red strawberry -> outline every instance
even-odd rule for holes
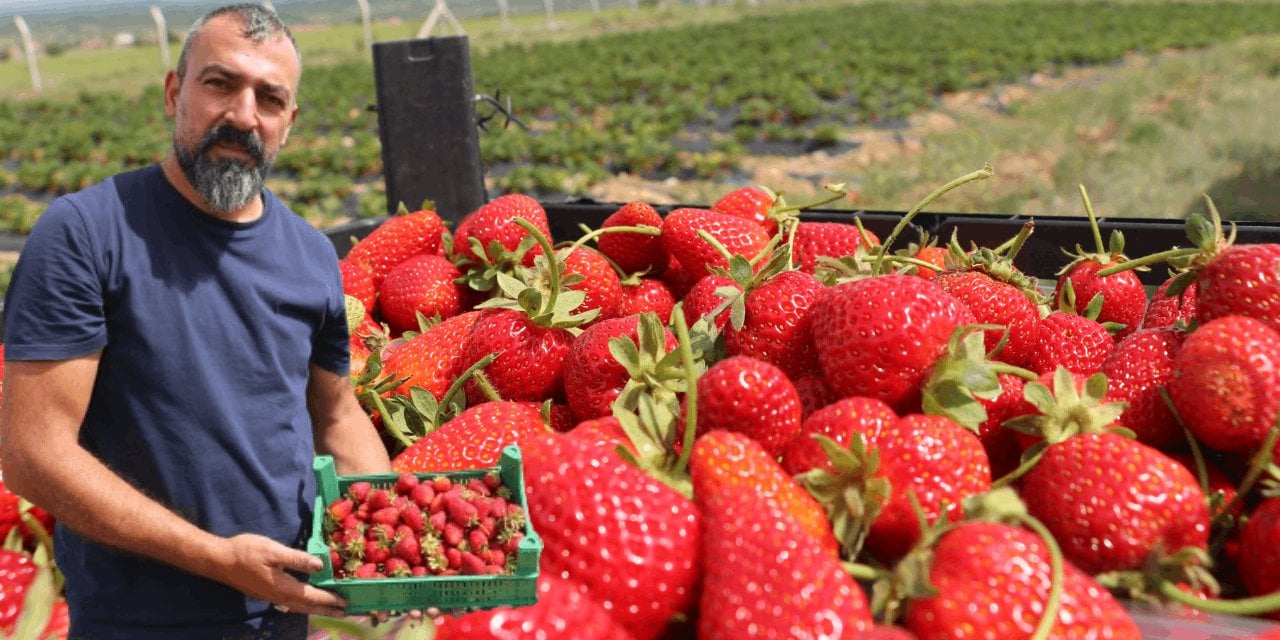
[[[838,400],[816,411],[803,422],[801,430],[786,444],[781,457],[781,464],[788,473],[795,475],[817,468],[833,471],[830,461],[814,436],[821,435],[833,440],[842,447],[847,449],[854,434],[859,434],[866,440],[878,440],[880,431],[898,420],[896,413],[884,402],[874,398],[854,396]]]
[[[1003,348],[992,357],[997,360],[1019,366],[1026,362],[1035,346],[1038,337],[1041,320],[1037,303],[1017,286],[995,278],[975,268],[955,271],[945,271],[936,275],[933,281],[967,306],[978,323],[997,325],[1005,329],[990,329],[985,331],[984,343],[988,351],[994,349],[1002,339],[1006,339]]]
[[[700,554],[709,560],[704,567],[697,637],[706,640],[737,640],[741,638],[854,637],[873,626],[864,591],[842,568],[839,555],[830,541],[829,527],[816,532],[802,522],[821,522],[826,519],[811,497],[806,506],[793,499],[782,499],[757,485],[757,470],[783,487],[794,487],[783,495],[809,497],[750,439],[728,432],[711,432],[697,440],[690,463],[695,495],[703,512],[705,532]]]
[[[1148,328],[1170,327],[1180,320],[1186,325],[1190,325],[1197,317],[1197,285],[1192,281],[1180,295],[1168,295],[1167,291],[1173,281],[1173,277],[1159,285],[1158,289],[1149,301],[1142,326]]]
[[[372,269],[375,288],[380,287],[382,280],[396,265],[412,256],[422,253],[434,254],[439,252],[445,230],[443,222],[434,211],[422,210],[409,213],[402,212],[389,218],[351,248],[344,260],[368,265]]]
[[[991,470],[985,451],[976,435],[947,418],[933,415],[909,414],[882,428],[876,436],[867,439],[867,449],[878,449],[880,457],[880,474],[888,480],[891,488],[890,498],[870,526],[865,546],[875,558],[888,562],[900,558],[918,541],[922,533],[915,505],[919,505],[928,525],[944,518],[956,522],[963,517],[963,503],[968,497],[988,491],[991,487]]]
[[[576,422],[610,415],[612,404],[626,385],[634,378],[632,372],[614,357],[609,343],[616,338],[625,338],[638,345],[640,321],[638,316],[608,319],[588,327],[575,339],[565,359],[564,374],[566,400]],[[668,330],[661,328],[665,341],[661,348],[664,354],[675,350],[677,346],[676,337]],[[640,370],[641,362],[629,363],[634,368],[636,376],[643,375],[644,371]]]
[[[801,401],[802,411],[802,419],[806,419],[816,411],[834,402],[836,399],[820,373],[816,372],[797,377],[792,380]]]
[[[921,394],[920,387],[957,327],[974,321],[964,304],[932,282],[917,277],[894,274],[867,278],[837,285],[811,308],[811,322],[822,330],[814,330],[820,366],[837,397],[865,395],[881,399],[900,412],[917,410]]]
[[[695,442],[695,451],[690,463],[690,473],[695,483],[695,495],[700,501],[703,495],[731,491],[733,487],[749,487],[760,498],[772,502],[785,514],[796,521],[811,540],[822,548],[834,551],[839,546],[832,532],[830,522],[815,499],[758,442],[743,434],[718,429],[699,437]]]
[[[1259,320],[1244,316],[1225,316],[1206,323],[1188,335],[1174,359],[1172,377],[1168,383],[1168,391],[1175,407],[1188,429],[1209,447],[1228,452],[1251,452],[1261,446],[1280,413],[1280,334]]]
[[[660,238],[667,251],[686,269],[692,274],[706,275],[713,268],[728,269],[728,261],[721,253],[698,235],[698,231],[705,231],[725,249],[729,255],[740,255],[749,259],[755,258],[768,245],[769,235],[761,225],[743,218],[696,208],[679,208],[670,212],[665,219]]]
[[[512,444],[520,444],[531,437],[547,432],[538,404],[511,402],[490,402],[470,407],[432,432],[419,439],[392,460],[392,469],[398,473],[419,473],[489,467],[498,464],[503,447]]]
[[[24,553],[0,548],[0,633],[11,634],[23,610],[27,591],[36,578],[37,567],[32,559]]]
[[[615,416],[606,416],[604,417],[582,421],[566,432],[568,436],[611,450],[616,451],[619,445],[635,454],[635,446],[622,428],[621,424]]]
[[[617,316],[624,317],[649,312],[656,314],[661,321],[665,324],[669,323],[672,311],[676,302],[675,294],[661,279],[644,277],[639,279],[634,283],[622,282],[622,296],[617,311]]]
[[[610,451],[562,434],[550,434],[530,439],[522,445],[529,519],[544,541],[541,571],[576,581],[582,595],[592,597],[639,640],[651,640],[661,635],[674,615],[692,609],[698,570],[698,552],[702,528],[698,511],[691,501]]]
[[[456,261],[497,263],[501,258],[494,252],[494,243],[503,251],[513,254],[530,233],[513,221],[517,218],[525,219],[549,239],[551,235],[545,210],[535,199],[523,194],[507,194],[494,199],[466,216],[455,232],[453,251]],[[522,257],[521,264],[528,266],[533,264],[534,257],[542,253],[541,247],[535,244]],[[479,243],[484,254],[477,254],[472,240]]]
[[[575,247],[564,257],[565,275],[577,275],[583,278],[581,282],[569,285],[568,289],[581,291],[585,293],[584,301],[574,309],[572,313],[584,313],[591,310],[598,310],[599,314],[590,322],[596,322],[617,316],[623,295],[622,287],[616,271],[600,253],[592,249],[584,247]]]
[[[1185,467],[1155,449],[1115,433],[1083,433],[1050,445],[1033,469],[1021,478],[1021,492],[1029,513],[1042,521],[1058,540],[1066,557],[1088,573],[1139,569],[1157,551],[1169,553],[1188,547],[1206,550],[1209,530],[1209,512],[1204,493]],[[1077,478],[1075,482],[1061,482],[1064,477]]]
[[[372,268],[366,264],[349,259],[341,259],[339,263],[344,293],[352,296],[359,300],[368,311],[375,309],[377,289]]]
[[[597,241],[600,252],[610,259],[625,273],[659,273],[668,265],[668,255],[659,235],[647,235],[630,232],[611,232],[602,234]],[[635,201],[626,204],[605,219],[601,225],[602,229],[623,226],[633,227],[646,226],[652,227],[660,231],[663,224],[662,218],[652,206],[643,202]]]
[[[1280,332],[1280,243],[1233,245],[1222,250],[1200,273],[1198,280],[1197,307],[1200,321],[1204,323],[1231,315],[1242,315],[1259,320],[1275,331]]]
[[[697,432],[702,435],[714,430],[725,430],[743,434],[758,442],[776,459],[781,453],[783,448],[801,428],[801,410],[800,399],[793,385],[782,370],[769,363],[744,356],[731,356],[714,364],[697,379]]]
[[[932,279],[942,272],[948,269],[947,260],[950,253],[946,247],[936,246],[925,246],[919,248],[912,256],[915,260],[935,266],[937,268],[932,268],[917,266],[916,276],[926,279]]]
[[[421,254],[409,258],[397,265],[386,275],[379,290],[379,311],[394,333],[419,330],[418,314],[429,320],[435,316],[448,318],[461,312],[469,305],[468,296],[464,288],[455,282],[463,273],[447,259],[435,254]]]
[[[32,549],[36,542],[36,534],[24,520],[23,515],[24,511],[34,517],[42,528],[45,534],[52,535],[54,530],[55,520],[52,515],[40,507],[27,503],[11,491],[0,480],[0,542],[4,541],[15,527],[19,532],[25,548]],[[0,361],[3,357],[3,353],[0,349]]]
[[[1051,582],[1051,563],[1043,540],[1033,533],[1004,524],[980,521],[961,524],[943,535],[933,551],[927,578],[938,594],[909,601],[905,624],[921,640],[1025,640],[1031,638],[1048,601]],[[1058,638],[1092,638],[1118,640],[1140,640],[1140,631],[1125,609],[1086,573],[1064,561],[1063,584],[1057,621],[1047,637]]]
[[[507,640],[526,637],[547,640],[633,640],[633,636],[598,603],[571,581],[543,570],[537,580],[537,603],[522,607],[505,607],[446,617],[439,621],[435,640]]]
[[[1240,556],[1243,560],[1237,564],[1240,578],[1249,594],[1257,596],[1270,594],[1280,591],[1280,497],[1267,497],[1252,510],[1240,536]],[[1270,617],[1280,617],[1280,614],[1274,614]]]
[[[540,326],[534,323],[525,312],[513,309],[495,308],[482,310],[462,348],[461,367],[468,367],[491,354],[496,354],[496,359],[484,369],[484,375],[503,400],[540,401],[556,398],[562,393],[564,360],[575,336],[568,329],[557,326]],[[488,400],[479,386],[473,380],[466,383],[467,402],[474,404]]]
[[[992,400],[976,396],[977,401],[982,405],[987,415],[987,419],[978,425],[977,432],[990,463],[993,478],[1001,478],[1018,467],[1022,451],[1016,432],[1002,425],[1005,421],[1018,415],[1026,406],[1023,396],[1025,379],[1009,373],[998,373],[997,378],[1001,388],[1000,394]]]
[[[1077,263],[1059,277],[1053,299],[1059,299],[1068,282],[1074,292],[1074,312],[1084,315],[1086,309],[1095,296],[1102,296],[1102,307],[1095,318],[1100,323],[1114,322],[1125,326],[1116,335],[1121,338],[1139,328],[1146,311],[1147,301],[1146,290],[1134,272],[1130,270],[1122,271],[1104,277],[1096,275],[1099,270],[1122,261],[1123,255],[1109,261],[1085,260]]]
[[[1037,335],[1036,344],[1030,352],[1026,366],[1036,373],[1043,374],[1052,372],[1061,366],[1071,371],[1088,375],[1097,372],[1114,347],[1114,340],[1100,323],[1080,315],[1055,310],[1042,319]]]
[[[1184,336],[1182,331],[1169,328],[1143,328],[1122,339],[1103,363],[1101,369],[1109,381],[1108,399],[1129,403],[1118,421],[1134,432],[1140,442],[1161,450],[1169,449],[1184,442],[1185,438],[1181,427],[1166,404],[1161,393],[1173,375],[1173,363]]]
[[[383,372],[395,378],[407,378],[394,392],[408,396],[412,387],[419,387],[431,393],[437,400],[441,400],[457,376],[462,373],[461,360],[463,343],[480,315],[480,311],[468,311],[446,319],[398,345],[383,356]]]
[[[797,225],[792,245],[793,256],[801,271],[811,274],[815,272],[819,262],[818,258],[823,256],[837,258],[853,255],[858,248],[863,245],[863,239],[857,227],[849,224],[833,222],[824,222],[802,221]],[[879,240],[871,231],[866,231],[871,244],[879,244]]]
[[[713,203],[710,209],[714,212],[732,215],[752,221],[762,226],[770,236],[774,235],[777,231],[778,226],[777,221],[768,215],[774,204],[776,197],[768,190],[758,187],[750,186],[739,188],[723,196]]]
[[[745,298],[745,316],[742,328],[735,328],[731,325],[724,329],[725,347],[730,355],[749,356],[775,365],[793,379],[819,370],[811,320],[809,315],[810,307],[827,289],[814,276],[798,271],[783,271],[751,290]]]
[[[726,287],[740,291],[741,287],[730,278],[722,275],[709,274],[703,277],[696,282],[682,300],[683,308],[687,321],[691,324],[708,315],[724,303],[726,299],[716,294],[716,291]],[[723,329],[729,318],[729,313],[727,308],[714,318],[714,323],[717,329]]]

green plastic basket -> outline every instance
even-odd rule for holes
[[[346,611],[353,614],[377,611],[403,611],[433,607],[445,611],[485,609],[503,606],[523,606],[537,602],[537,581],[542,542],[526,519],[525,534],[519,545],[516,568],[512,574],[473,576],[469,575],[449,576],[393,577],[370,579],[336,579],[322,528],[324,514],[328,504],[343,493],[353,482],[366,481],[384,487],[393,485],[397,477],[393,474],[337,476],[332,456],[316,456],[313,467],[317,482],[317,495],[311,536],[307,546],[308,552],[322,560],[323,568],[309,577],[312,585],[339,593],[348,603]],[[482,476],[496,468],[504,485],[511,490],[514,501],[527,511],[520,450],[516,445],[504,447],[498,467],[457,471],[431,472],[416,474],[421,478],[444,475],[461,482]]]

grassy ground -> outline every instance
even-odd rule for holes
[[[1045,215],[1083,215],[1077,185],[1085,185],[1099,215],[1178,218],[1203,207],[1202,193],[1209,194],[1224,214],[1240,219],[1280,220],[1280,121],[1273,116],[1280,102],[1280,36],[1247,39],[1195,52],[1168,51],[1152,56],[1136,56],[1110,67],[1075,70],[1059,76],[1038,75],[1024,84],[940,98],[934,110],[913,117],[899,127],[845,130],[843,138],[862,146],[839,155],[816,154],[800,158],[753,157],[746,164],[750,180],[792,194],[792,201],[805,201],[826,183],[845,182],[854,194],[854,205],[870,209],[906,210],[935,187],[990,162],[996,171],[995,178],[954,191],[931,208],[937,210]],[[630,196],[685,202],[711,202],[734,184],[702,182],[644,183],[622,178],[601,186],[594,195],[606,201],[626,200]]]

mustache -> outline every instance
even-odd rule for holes
[[[197,146],[195,156],[203,156],[213,145],[224,142],[237,144],[251,155],[258,166],[265,164],[265,147],[260,138],[254,133],[241,130],[230,124],[224,123],[216,126],[207,133]]]

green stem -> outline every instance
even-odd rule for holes
[[[499,402],[503,400],[500,394],[494,387],[482,370],[477,370],[472,373],[472,377],[484,396],[490,401]]]
[[[725,263],[726,267],[730,261],[732,256],[725,247],[706,231],[701,229],[696,232],[696,235],[710,246],[721,256]]]
[[[1021,477],[1034,468],[1047,449],[1047,447],[1035,455],[1022,462],[1019,466],[1007,474],[992,483],[991,490],[1002,488],[1010,485],[1015,482]]]
[[[1261,596],[1231,600],[1203,599],[1193,594],[1185,592],[1172,582],[1162,581],[1159,585],[1160,594],[1169,600],[1198,610],[1213,613],[1238,616],[1257,616],[1273,613],[1280,610],[1280,591]]]
[[[988,364],[992,370],[997,373],[1008,373],[1028,381],[1034,381],[1039,379],[1039,375],[1034,372],[1027,369],[999,361],[992,361]]]
[[[876,263],[874,271],[879,274],[882,268],[881,264],[884,258],[889,252],[889,248],[896,239],[906,228],[909,223],[922,209],[930,204],[939,197],[951,190],[969,182],[988,178],[993,174],[993,170],[988,163],[981,169],[952,180],[928,195],[920,202],[907,212],[895,227],[888,238],[881,243],[882,251]]]
[[[1200,249],[1190,248],[1176,248],[1173,249],[1125,261],[1099,270],[1096,274],[1101,277],[1109,276],[1120,272],[1171,260],[1199,253]]]
[[[1000,245],[1004,247],[1008,245],[1004,255],[1005,259],[1011,264],[1016,256],[1023,247],[1026,241],[1034,231],[1034,221],[1027,221],[1020,229],[1019,233],[1005,245]]]
[[[1106,254],[1108,247],[1104,245],[1100,230],[1097,224],[1096,217],[1085,188],[1082,184],[1078,186],[1095,241],[1096,250],[1098,254]]]
[[[841,563],[844,571],[856,580],[874,582],[890,574],[887,572],[864,564],[845,561]]]
[[[833,185],[825,185],[825,189],[831,193],[831,195],[823,197],[811,202],[798,205],[792,205],[780,208],[775,211],[782,213],[805,210],[823,205],[845,197],[848,191],[844,189],[844,183]]]
[[[1051,586],[1046,602],[1044,612],[1031,640],[1047,640],[1057,620],[1061,604],[1061,598],[1064,586],[1064,573],[1062,552],[1053,535],[1040,521],[1028,515],[1018,517],[1021,523],[1033,531],[1042,539],[1046,546],[1050,557],[1051,575]]]
[[[672,311],[671,322],[675,331],[686,381],[685,399],[686,407],[686,422],[683,436],[681,453],[676,465],[677,470],[687,469],[690,456],[691,456],[697,429],[697,377],[695,373],[694,358],[690,342],[688,327],[681,305],[677,304]]]
[[[1237,493],[1228,504],[1224,505],[1223,512],[1228,512],[1235,508],[1253,488],[1267,468],[1273,457],[1275,444],[1280,436],[1280,414],[1278,414],[1261,447],[1252,458],[1247,472],[1237,489]]]
[[[518,217],[511,220],[516,224],[526,230],[537,242],[542,249],[548,263],[548,286],[549,290],[542,307],[539,311],[539,315],[546,310],[554,310],[556,299],[560,292],[560,273],[562,268],[555,254],[553,246],[545,235],[530,222],[523,218]]]
[[[568,246],[575,247],[583,246],[588,242],[600,236],[612,233],[633,233],[643,235],[658,236],[661,232],[660,228],[648,225],[632,226],[624,226],[602,227],[595,229],[591,229],[584,225],[583,228],[585,233],[579,238]]]
[[[455,378],[438,403],[438,415],[433,417],[438,427],[443,411],[464,388],[467,380],[476,375],[494,361],[497,357],[497,353],[491,353],[480,359]],[[486,377],[484,383],[489,384]],[[479,377],[476,384],[480,384]]]

